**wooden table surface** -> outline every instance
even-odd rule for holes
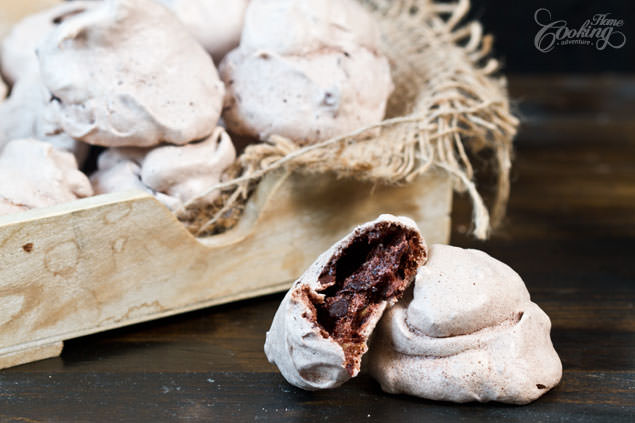
[[[457,198],[453,244],[481,248],[512,266],[522,275],[534,299],[547,313],[553,322],[552,339],[565,367],[561,384],[536,402],[522,407],[493,404],[452,404],[384,394],[373,380],[364,374],[337,389],[324,392],[305,392],[288,385],[263,354],[264,337],[282,294],[214,308],[67,342],[61,357],[0,371],[0,422],[70,421],[216,421],[295,420],[420,422],[501,420],[508,421],[631,421],[635,420],[635,149],[635,78],[629,77],[510,77],[510,88],[524,122],[517,140],[511,202],[505,227],[488,242],[476,242],[465,235],[468,208],[464,199]]]

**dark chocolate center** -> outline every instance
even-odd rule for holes
[[[347,368],[351,374],[365,351],[366,338],[361,333],[368,319],[383,301],[401,297],[406,287],[415,274],[423,254],[418,233],[387,223],[380,223],[375,228],[359,235],[340,255],[333,257],[320,276],[319,281],[327,287],[319,292],[325,295],[324,301],[312,301],[317,313],[317,323],[342,346],[347,358]]]

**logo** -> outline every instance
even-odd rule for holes
[[[626,42],[626,36],[618,29],[623,27],[623,20],[610,17],[610,13],[597,13],[587,20],[578,28],[569,28],[567,20],[553,20],[549,9],[543,8],[535,10],[534,17],[535,21],[540,27],[534,39],[534,45],[540,52],[547,53],[553,50],[556,46],[579,45],[595,47],[598,51],[604,50],[608,47],[618,49],[624,46]]]

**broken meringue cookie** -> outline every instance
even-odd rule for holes
[[[228,129],[234,133],[266,140],[270,135],[280,135],[301,144],[315,143],[377,123],[383,119],[388,98],[393,89],[388,59],[380,53],[380,35],[369,13],[353,0],[340,0],[296,1],[292,0],[252,0],[248,8],[240,46],[228,54],[218,68],[227,88],[223,117]]]
[[[92,196],[93,192],[88,178],[77,169],[77,164],[73,155],[67,152],[55,149],[50,143],[29,139],[10,141],[0,153],[0,215],[22,211],[33,208],[45,207],[74,200],[80,198]]]
[[[37,47],[42,78],[54,101],[49,104],[61,128],[73,138],[97,145],[150,147],[162,143],[183,144],[210,136],[220,116],[224,89],[211,58],[169,10],[151,0],[104,0],[83,13],[61,16],[57,28]]]
[[[4,38],[0,47],[0,60],[2,73],[10,84],[14,84],[25,75],[29,75],[39,71],[39,64],[36,51],[38,46],[57,25],[61,17],[82,12],[98,3],[91,1],[84,1],[77,0],[70,2],[64,2],[38,13],[27,16],[12,27],[8,35]]]
[[[264,348],[269,361],[276,365],[288,383],[303,389],[313,390],[337,387],[359,373],[362,357],[367,350],[366,342],[385,309],[399,299],[414,277],[418,267],[426,261],[427,248],[417,226],[410,218],[381,215],[378,219],[360,226],[321,255],[293,285],[284,298],[276,313],[271,327],[267,334]]]
[[[240,39],[244,21],[245,13],[249,0],[156,0],[163,4],[173,11],[190,32],[213,58],[215,63],[219,63],[228,52],[238,46]]]
[[[90,177],[96,194],[137,189],[150,193],[169,208],[174,211],[220,182],[223,173],[235,160],[236,154],[232,141],[222,128],[218,128],[207,140],[182,146],[163,146],[152,149],[132,148],[110,148],[98,157],[98,171]],[[200,201],[213,202],[219,192],[215,191],[204,196]]]
[[[459,402],[478,401],[482,402],[495,401],[518,404],[526,404],[536,399],[559,383],[562,373],[562,365],[550,339],[550,321],[547,315],[532,301],[520,276],[506,265],[481,251],[442,245],[432,245],[428,263],[419,269],[411,298],[405,298],[386,312],[376,331],[366,363],[371,374],[381,384],[382,389],[390,393],[405,393],[428,399]]]

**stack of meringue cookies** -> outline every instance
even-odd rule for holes
[[[266,338],[265,353],[291,385],[308,390],[335,388],[357,375],[363,367],[388,393],[404,393],[428,399],[459,402],[478,401],[497,401],[515,404],[526,404],[536,399],[558,384],[562,375],[562,365],[550,339],[551,320],[531,299],[521,277],[508,266],[481,251],[437,244],[428,248],[415,223],[409,218],[383,215],[376,220],[360,226],[321,255],[291,287],[278,309]]]
[[[273,133],[288,138],[299,145],[315,143],[383,120],[387,101],[393,89],[388,60],[380,53],[380,36],[372,17],[355,0],[89,0],[65,2],[19,22],[2,42],[0,54],[0,215],[57,204],[101,193],[139,189],[152,194],[173,211],[196,198],[212,202],[218,193],[204,194],[226,177],[228,168],[236,161],[236,149],[228,133],[249,143],[267,140]],[[87,177],[85,160],[100,151],[96,171]]]

